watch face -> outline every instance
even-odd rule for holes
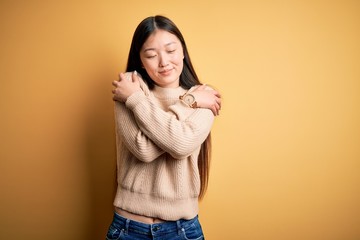
[[[189,94],[185,96],[184,99],[185,102],[190,105],[194,103],[195,99],[193,95]]]

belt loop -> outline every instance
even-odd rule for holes
[[[181,223],[180,220],[177,220],[176,223],[177,223],[178,235],[181,235],[182,229]]]
[[[130,219],[126,219],[125,229],[126,233],[127,235],[128,233],[129,227]]]

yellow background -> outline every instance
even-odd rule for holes
[[[360,1],[268,1],[216,0],[148,1],[12,1],[0,0],[0,192],[0,239],[103,239],[112,217],[112,203],[114,191],[115,153],[112,90],[111,81],[124,69],[132,33],[139,22],[148,15],[163,14],[174,20],[185,36],[193,62],[201,79],[219,89],[223,96],[223,109],[213,128],[213,154],[210,184],[208,194],[200,206],[200,217],[208,240],[360,240]]]

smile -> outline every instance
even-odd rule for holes
[[[159,72],[159,73],[163,75],[167,75],[171,73],[170,72],[174,69],[166,69]]]

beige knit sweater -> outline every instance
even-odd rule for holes
[[[167,220],[190,219],[198,215],[198,199],[200,188],[200,180],[197,161],[201,145],[209,134],[214,118],[210,110],[200,108],[192,109],[178,98],[187,91],[181,87],[175,88],[162,88],[157,86],[150,92],[145,83],[141,81],[142,90],[131,95],[125,103],[115,102],[115,109],[118,175],[118,185],[114,205],[124,210],[137,214]]]

